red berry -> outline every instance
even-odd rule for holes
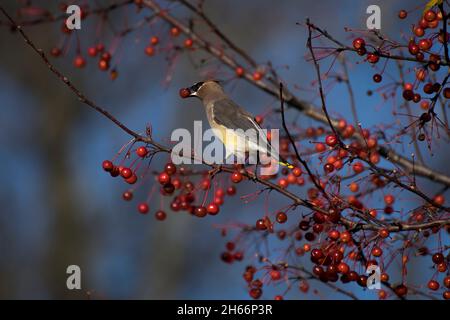
[[[172,175],[175,174],[177,170],[176,165],[170,162],[166,164],[164,170],[168,175]]]
[[[267,227],[265,223],[264,219],[258,219],[256,222],[256,229],[259,230],[263,230],[267,229]]]
[[[231,186],[227,188],[227,194],[230,196],[232,196],[236,194],[236,188],[233,186]]]
[[[178,36],[180,33],[180,29],[177,27],[172,27],[170,31],[170,34],[174,37]]]
[[[98,52],[96,47],[94,45],[93,47],[89,47],[88,50],[88,55],[92,57],[95,57],[96,56]]]
[[[202,180],[200,184],[200,188],[203,190],[208,190],[210,188],[211,184],[210,180],[207,178],[206,178]]]
[[[410,101],[414,99],[414,92],[411,90],[404,90],[402,94],[403,98],[407,101]]]
[[[424,85],[423,89],[424,93],[428,94],[432,94],[434,91],[433,85],[432,83],[428,83]]]
[[[386,204],[387,205],[392,205],[394,203],[395,199],[393,195],[389,194],[388,194],[384,196],[384,201]]]
[[[159,174],[158,179],[159,183],[163,185],[169,182],[170,182],[170,178],[169,174],[165,173],[167,172],[163,172]]]
[[[207,212],[211,215],[216,215],[219,211],[219,207],[214,203],[210,203],[207,207]]]
[[[353,40],[353,48],[355,49],[359,49],[365,47],[365,43],[364,39],[361,38],[357,38]]]
[[[280,280],[281,278],[281,272],[278,270],[271,270],[270,273],[271,279],[274,281]]]
[[[102,59],[107,61],[108,62],[110,61],[112,56],[110,55],[112,54],[107,51],[106,51],[102,53],[101,58]]]
[[[293,175],[296,177],[300,177],[302,174],[302,170],[300,169],[302,168],[296,167],[292,170]]]
[[[446,87],[443,91],[443,94],[446,99],[450,99],[450,87]]]
[[[311,252],[311,261],[315,263],[319,262],[324,256],[323,251],[319,249],[313,249]]]
[[[418,45],[417,46],[414,42],[410,42],[408,46],[408,49],[411,55],[415,55],[419,53],[420,49]]]
[[[221,255],[221,259],[226,263],[232,263],[234,259],[234,257],[231,253],[227,252],[223,252]]]
[[[374,82],[379,83],[382,81],[382,76],[380,74],[377,74],[373,75],[373,78]]]
[[[401,19],[405,19],[407,16],[407,11],[405,10],[400,10],[398,14],[398,17]]]
[[[283,189],[288,187],[289,183],[288,183],[287,179],[281,178],[283,179],[279,179],[278,181],[278,185],[282,188],[283,188]]]
[[[442,253],[436,253],[432,256],[432,260],[435,264],[439,264],[444,262],[444,257]]]
[[[359,187],[358,183],[354,182],[352,182],[349,186],[350,191],[354,193],[358,192],[359,191]]]
[[[287,221],[287,217],[286,213],[282,212],[278,212],[276,216],[276,218],[277,222],[281,224],[286,222]]]
[[[145,53],[149,56],[153,56],[155,52],[155,51],[154,47],[149,45],[149,47],[148,45],[145,49]]]
[[[137,179],[137,175],[136,174],[132,174],[132,176],[124,180],[129,184],[133,184],[136,183]]]
[[[258,299],[260,298],[262,294],[262,290],[259,288],[253,288],[249,291],[249,295],[254,299]]]
[[[450,276],[448,276],[444,278],[443,283],[445,287],[450,288]]]
[[[378,62],[379,60],[379,55],[376,53],[370,53],[368,54],[367,55],[367,61],[370,63],[374,64]]]
[[[157,45],[159,42],[159,38],[156,36],[152,36],[150,40],[150,43],[153,45]]]
[[[255,117],[255,121],[260,125],[262,125],[264,118],[262,115],[258,115],[256,116]]]
[[[347,274],[348,273],[350,269],[348,265],[344,262],[340,262],[337,267],[338,271],[339,272],[343,274]]]
[[[111,169],[110,174],[112,177],[116,177],[120,175],[120,171],[119,168],[114,166],[112,170]]]
[[[420,94],[416,93],[415,93],[413,97],[413,101],[414,103],[418,103],[421,99],[421,98]]]
[[[242,181],[243,177],[241,173],[237,172],[233,172],[231,176],[231,181],[235,183],[238,183]]]
[[[236,67],[235,72],[238,77],[241,77],[245,74],[245,70],[241,67]]]
[[[105,171],[110,172],[114,169],[114,166],[112,162],[108,160],[104,160],[102,164],[102,167]]]
[[[408,291],[407,287],[405,285],[401,284],[401,285],[396,286],[394,290],[396,294],[400,297],[402,297],[406,295]]]
[[[103,71],[105,71],[109,69],[109,62],[107,60],[103,59],[101,59],[98,64],[99,69]]]
[[[395,211],[394,210],[392,206],[386,206],[384,209],[384,213],[387,214],[391,214]]]
[[[389,231],[386,229],[383,229],[379,230],[379,236],[382,238],[387,238],[389,235]]]
[[[225,192],[223,188],[218,188],[215,192],[215,196],[218,197],[223,197],[225,194]]]
[[[233,251],[235,248],[235,243],[230,241],[226,243],[226,247],[228,251]]]
[[[350,233],[351,232],[345,231],[343,232],[341,232],[340,239],[342,242],[347,243],[351,241],[352,237]]]
[[[440,195],[436,195],[433,199],[433,201],[437,204],[442,206],[445,202],[445,197],[443,195],[439,194]]]
[[[86,63],[85,59],[81,56],[77,56],[76,58],[75,56],[74,62],[74,66],[78,68],[83,68],[86,64]]]
[[[353,171],[356,173],[360,173],[364,171],[364,167],[362,163],[361,162],[357,162],[353,164]]]
[[[147,203],[140,203],[138,206],[138,210],[141,214],[145,214],[148,213],[149,209],[149,207]]]
[[[160,221],[162,221],[166,219],[167,215],[164,211],[160,210],[155,213],[155,218]]]
[[[326,148],[325,144],[321,143],[316,143],[315,146],[316,151],[318,152],[322,152],[326,150]]]
[[[194,214],[198,217],[205,217],[207,214],[208,213],[206,208],[202,206],[198,207],[196,207],[194,211]]]
[[[136,153],[139,157],[144,158],[148,153],[148,151],[146,147],[140,146],[142,147],[137,148]]]
[[[432,22],[437,19],[436,13],[432,10],[427,10],[424,14],[423,16],[426,21],[428,22]]]
[[[104,45],[101,43],[100,43],[96,45],[96,50],[99,52],[103,52],[104,50]]]
[[[331,240],[336,240],[340,238],[340,232],[337,230],[333,230],[335,229],[328,231],[328,235]]]
[[[56,57],[60,56],[62,52],[61,49],[60,49],[56,47],[55,47],[51,49],[50,54],[55,57]]]
[[[193,45],[193,40],[190,38],[186,39],[184,42],[184,46],[187,48],[191,48]]]
[[[446,262],[442,262],[442,263],[437,264],[437,270],[440,272],[446,272],[447,270],[447,266]]]
[[[181,90],[180,88],[179,94],[181,98],[186,98],[190,96],[190,91],[186,88],[182,88]]]
[[[256,70],[253,74],[253,79],[254,81],[258,81],[262,79],[263,78],[263,74],[261,72],[257,71]]]
[[[364,56],[367,52],[366,48],[364,47],[360,47],[362,48],[357,49],[357,54],[361,56]]]
[[[425,80],[427,75],[427,73],[425,69],[419,69],[416,73],[416,79],[421,82]]]
[[[335,146],[338,142],[338,140],[336,136],[334,135],[327,135],[325,141],[327,145],[331,147]]]
[[[413,31],[414,33],[417,37],[421,37],[425,34],[425,30],[422,27],[418,26],[416,27],[415,27]]]
[[[421,39],[418,44],[418,45],[420,49],[425,51],[431,48],[432,46],[432,41],[429,39]]]
[[[132,170],[129,168],[123,168],[120,172],[121,176],[125,179],[126,179],[130,178],[133,174]]]
[[[430,280],[428,283],[428,288],[434,291],[437,291],[438,290],[440,286],[438,282],[434,280]]]
[[[329,173],[333,172],[335,168],[333,164],[329,163],[328,163],[324,165],[324,169],[325,173]]]
[[[374,247],[373,247],[371,252],[373,256],[378,257],[380,257],[381,256],[383,252],[381,248],[376,246]]]
[[[131,201],[133,197],[133,193],[130,191],[125,191],[122,196],[124,200],[129,201]]]
[[[175,190],[175,186],[171,183],[167,183],[163,185],[162,190],[162,194],[165,195],[169,195],[173,194],[173,193]]]
[[[219,206],[223,204],[224,202],[224,198],[222,197],[215,197],[213,202],[217,205]]]

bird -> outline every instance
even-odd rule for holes
[[[261,154],[270,156],[272,159],[276,159],[279,164],[290,169],[295,167],[285,160],[279,157],[277,151],[271,145],[265,133],[260,126],[253,115],[241,107],[228,97],[219,81],[213,80],[198,82],[191,86],[181,90],[180,94],[183,98],[194,97],[200,99],[205,109],[207,119],[215,134],[224,145],[226,150],[226,158],[233,154],[236,155],[243,152],[256,152],[258,159]],[[248,136],[244,134],[248,129],[253,129],[256,134]],[[260,142],[263,137],[263,143]]]

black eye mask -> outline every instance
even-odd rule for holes
[[[196,83],[192,86],[189,88],[191,92],[197,92],[200,87],[205,83],[203,82],[198,82]]]

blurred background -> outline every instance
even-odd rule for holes
[[[228,265],[219,260],[226,241],[215,226],[234,221],[254,221],[267,210],[262,200],[246,204],[237,197],[225,204],[218,216],[200,219],[181,213],[168,212],[167,220],[161,223],[153,218],[153,212],[162,207],[167,209],[170,201],[153,197],[148,215],[141,215],[136,211],[137,199],[131,203],[122,200],[121,195],[127,187],[121,180],[113,179],[101,169],[102,160],[111,158],[130,137],[108,120],[80,103],[71,91],[54,76],[18,34],[3,25],[0,29],[0,97],[1,105],[0,128],[0,175],[2,179],[0,186],[0,298],[7,299],[110,299],[249,299],[242,274],[248,261]],[[365,29],[368,5],[377,4],[381,8],[382,32],[398,40],[416,19],[401,21],[396,17],[399,10],[423,5],[424,1],[299,1],[229,1],[209,0],[204,3],[205,11],[230,38],[262,64],[270,60],[291,89],[308,87],[315,78],[314,68],[305,60],[307,31],[295,23],[305,21],[306,17],[333,33],[336,38],[351,42],[343,27]],[[172,67],[168,66],[165,53],[148,58],[143,50],[151,35],[167,32],[167,24],[157,24],[125,37],[117,49],[119,77],[114,81],[97,69],[97,60],[88,58],[86,67],[81,70],[72,66],[75,49],[74,38],[66,57],[52,60],[88,97],[111,112],[131,129],[142,132],[151,123],[156,140],[167,142],[174,128],[191,128],[194,120],[206,120],[198,101],[179,99],[178,89],[201,81],[215,64],[199,67],[192,63],[197,53],[180,55]],[[392,104],[384,105],[378,93],[367,97],[366,91],[376,89],[369,65],[351,63],[349,69],[361,121],[366,128],[391,120]],[[275,100],[242,81],[233,81],[226,88],[234,99],[256,115],[265,111]],[[47,51],[61,43],[60,22],[26,27],[26,31],[37,46]],[[337,85],[329,92],[328,101],[333,114],[351,118],[347,91],[343,85]],[[346,298],[318,284],[310,284],[320,292],[301,293],[295,287],[286,298],[311,299]],[[82,53],[96,41],[96,18],[87,18],[79,33]],[[82,290],[66,290],[66,267],[72,264],[79,265],[82,271]],[[448,173],[448,152],[439,151],[434,157],[424,148],[427,164]],[[124,28],[124,20],[137,20],[134,7],[115,11],[110,18],[116,29]],[[376,293],[346,285],[347,289],[364,298],[376,298]],[[57,1],[31,1],[34,5],[58,12]],[[288,204],[285,199],[270,195],[269,211]],[[22,1],[1,1],[10,14],[15,14]],[[286,289],[281,285],[265,290],[263,297],[270,299]],[[397,207],[413,206],[415,200],[409,195],[402,194]],[[298,90],[297,95],[317,102],[317,92]],[[409,156],[413,150],[407,136],[399,151]],[[242,196],[254,190],[252,183],[245,183],[237,193]],[[152,166],[159,171],[167,159],[165,155],[156,158]],[[410,268],[409,279],[421,279],[420,269]],[[88,1],[90,7],[103,6],[113,1]],[[421,181],[423,187],[431,193],[440,187]],[[311,120],[300,117],[297,122],[302,126],[314,124]],[[175,11],[180,18],[189,16],[175,5]],[[139,197],[143,198],[152,185],[147,185]],[[373,201],[382,201],[382,195],[378,194]],[[112,41],[103,40],[107,47]],[[325,72],[330,60],[322,68]],[[448,148],[444,142],[439,148]],[[303,196],[305,188],[298,191]]]

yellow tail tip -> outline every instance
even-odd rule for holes
[[[295,167],[289,163],[285,162],[283,162],[279,161],[278,163],[283,166],[287,167],[288,169],[292,169]]]

